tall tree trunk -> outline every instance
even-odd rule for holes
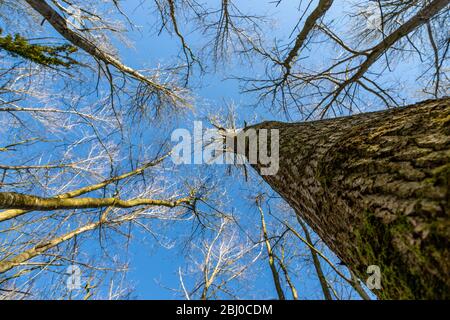
[[[277,174],[263,176],[266,182],[284,198],[351,270],[361,279],[367,279],[370,275],[366,273],[368,265],[380,266],[382,289],[373,291],[381,299],[436,298],[450,298],[450,229],[449,206],[450,144],[450,98],[439,100],[430,100],[411,106],[320,121],[299,123],[264,122],[245,129],[279,129],[279,170]],[[259,171],[262,165],[256,164],[255,168]]]

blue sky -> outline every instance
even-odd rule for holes
[[[256,109],[249,106],[253,101],[251,96],[241,94],[239,81],[232,79],[225,79],[231,75],[253,74],[262,72],[262,65],[250,66],[233,60],[231,65],[227,65],[226,70],[218,68],[217,72],[209,73],[200,78],[194,74],[192,82],[200,85],[200,89],[195,91],[197,102],[194,106],[194,112],[181,119],[172,127],[186,128],[192,130],[194,120],[203,120],[206,113],[211,110],[223,109],[224,103],[234,103],[241,126],[243,120],[252,121],[256,116],[258,120],[274,119],[279,118],[278,114],[273,114],[261,108]],[[168,249],[144,245],[135,240],[130,247],[130,264],[131,270],[128,279],[134,283],[136,289],[135,293],[137,298],[175,298],[174,293],[162,287],[179,288],[178,266],[184,268],[186,264],[185,257],[176,249]],[[122,48],[121,55],[124,61],[134,67],[155,65],[155,63],[169,61],[180,52],[179,40],[164,33],[158,36],[150,22],[148,6],[144,5],[135,10],[136,5],[140,1],[131,1],[123,5],[124,9],[129,12],[134,22],[141,27],[139,32],[130,32],[130,37],[134,43],[134,48]],[[297,5],[292,3],[282,3],[277,9],[268,1],[239,1],[240,8],[244,12],[275,14],[276,27],[270,30],[271,36],[286,40],[286,35],[290,34],[298,18]],[[253,192],[256,182],[248,183],[242,180],[237,183],[235,179],[225,177],[224,173],[225,169],[217,168],[216,173],[220,176],[224,176],[222,183],[226,186],[231,200],[230,207],[234,208],[238,215],[247,215],[252,217],[247,226],[259,223],[259,218],[255,209],[245,197]],[[256,297],[275,298],[276,294],[270,277],[267,260],[263,260],[258,266],[259,278],[254,283],[254,295],[243,296],[249,298]],[[319,285],[310,269],[305,268],[305,274],[295,276],[301,297],[322,298]],[[186,40],[195,52],[203,41],[198,33],[185,33]],[[184,168],[179,168],[184,176],[201,174],[202,169],[189,165]],[[183,225],[178,227],[180,234],[189,233]],[[331,14],[339,14],[341,8],[337,7]]]
[[[233,58],[226,66],[220,66],[215,70],[210,67],[207,73],[201,76],[197,67],[194,71],[190,84],[195,95],[194,109],[176,117],[164,118],[162,122],[155,121],[147,123],[131,124],[135,132],[130,141],[135,144],[155,144],[168,139],[175,128],[185,128],[191,131],[195,120],[203,121],[204,126],[209,126],[205,116],[211,113],[227,113],[227,104],[234,104],[238,125],[242,127],[244,120],[250,123],[270,119],[285,120],[282,114],[268,110],[259,106],[251,106],[255,100],[252,95],[242,94],[240,82],[229,77],[234,76],[258,75],[264,73],[264,66],[258,62],[251,64]],[[156,231],[162,233],[173,242],[173,247],[167,248],[160,245],[147,233],[134,227],[133,238],[127,247],[124,238],[118,236],[111,239],[117,242],[117,248],[111,253],[126,256],[130,270],[126,279],[135,289],[130,297],[141,299],[166,299],[181,298],[181,294],[170,289],[180,290],[178,269],[188,272],[190,261],[187,257],[193,251],[183,250],[185,242],[191,234],[195,224],[189,221],[169,224],[155,224]],[[164,32],[158,35],[154,24],[155,14],[145,1],[134,0],[123,2],[122,7],[138,27],[129,31],[127,35],[133,44],[132,48],[126,47],[122,42],[113,41],[119,50],[122,61],[129,66],[139,69],[146,67],[151,68],[159,64],[170,65],[180,53],[179,39]],[[175,169],[165,173],[167,179],[175,179],[182,183],[188,184],[198,178],[211,180],[213,184],[227,190],[225,209],[236,216],[246,232],[252,235],[259,235],[259,215],[250,198],[260,191],[271,193],[270,189],[252,172],[250,181],[245,181],[243,174],[226,175],[226,166],[188,165],[180,165]],[[272,1],[236,1],[243,12],[269,15],[274,22],[264,30],[271,41],[279,40],[284,44],[290,43],[293,38],[289,36],[299,17],[298,1],[283,1],[277,8]],[[301,298],[322,298],[320,287],[310,263],[304,254],[308,252],[300,242],[293,239],[294,243],[301,249],[291,255],[297,259],[296,268],[292,274]],[[262,259],[252,267],[248,290],[242,294],[241,298],[275,298],[276,294],[266,259]],[[204,36],[197,32],[191,33],[192,26],[180,23],[187,42],[196,53],[204,43]],[[345,18],[345,12],[349,11],[348,1],[337,1],[326,17],[339,25]],[[324,44],[307,56],[304,63],[318,63],[331,57],[336,53]],[[92,239],[84,244],[83,248],[85,257],[100,252],[97,239],[98,232],[92,232]],[[272,231],[276,229],[276,220],[268,214],[268,207],[264,206],[267,221]],[[273,199],[271,208],[275,216],[283,212],[275,206],[283,201]],[[323,262],[323,267],[331,279],[335,276]],[[407,72],[401,75],[411,82],[412,78]],[[57,157],[55,150],[48,150],[48,155]],[[192,279],[186,276],[186,283],[192,286]],[[299,115],[293,114],[294,120],[302,120]],[[76,151],[81,154],[88,151],[80,148]],[[332,257],[331,251],[324,249],[327,254]],[[47,27],[51,35],[57,34]],[[126,154],[128,148],[120,151]],[[95,103],[95,95],[90,98]],[[211,210],[204,206],[202,210]],[[340,262],[333,257],[334,262]],[[401,68],[407,69],[406,65]]]

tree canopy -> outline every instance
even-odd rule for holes
[[[405,106],[424,100],[445,98],[449,92],[449,0],[360,0],[256,1],[142,0],[138,1],[32,0],[0,0],[0,299],[55,298],[94,299],[146,297],[197,298],[374,299],[367,282],[346,267],[301,217],[246,164],[210,165],[206,164],[176,165],[172,160],[174,141],[170,138],[175,129],[194,127],[194,121],[202,121],[203,130],[233,131],[267,121],[307,122]],[[81,273],[81,286],[73,287],[66,281]],[[146,292],[137,281],[157,278]]]

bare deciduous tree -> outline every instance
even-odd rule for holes
[[[194,227],[189,239],[182,242],[190,249],[190,267],[178,270],[182,296],[188,299],[238,298],[251,268],[264,266],[279,299],[302,297],[301,270],[306,260],[325,299],[353,298],[355,291],[362,299],[370,298],[361,285],[369,265],[381,266],[383,289],[373,291],[378,298],[448,298],[450,293],[449,270],[448,196],[449,130],[448,67],[450,42],[448,34],[449,0],[354,0],[343,4],[330,0],[299,1],[296,13],[298,17],[288,36],[275,33],[276,20],[235,0],[221,0],[214,4],[193,0],[166,0],[140,1],[139,8],[150,5],[158,35],[165,32],[174,38],[179,49],[178,55],[153,68],[142,69],[120,56],[121,48],[129,45],[128,32],[140,28],[119,1],[49,0],[0,0],[0,213],[0,299],[55,298],[128,298],[132,289],[126,285],[127,249],[138,228],[160,245],[167,242],[162,227],[180,223],[193,223]],[[202,78],[219,70],[241,84],[246,99],[277,116],[304,122],[265,121],[247,126],[248,113],[239,114],[244,123],[243,135],[250,129],[278,129],[280,133],[279,173],[262,177],[292,209],[271,214],[259,196],[252,206],[259,215],[243,226],[230,209],[234,195],[227,195],[227,187],[216,188],[217,172],[207,170],[182,176],[170,162],[166,131],[177,124],[177,116],[195,106],[207,108],[194,90]],[[87,280],[76,296],[65,284],[67,265],[82,268]],[[327,245],[349,270],[339,267],[317,243]],[[293,5],[281,0],[267,4],[271,8]],[[245,182],[253,189],[265,189],[255,181]],[[254,225],[262,226],[254,240]],[[224,116],[214,107],[213,118]],[[238,61],[238,74],[230,67]],[[405,72],[413,63],[417,70]],[[250,174],[243,165],[246,180]],[[261,163],[253,166],[259,172]]]

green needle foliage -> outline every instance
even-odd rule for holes
[[[32,44],[26,39],[19,34],[2,36],[2,29],[0,29],[0,48],[6,51],[13,56],[17,57],[18,56],[38,64],[46,66],[61,67],[69,68],[73,65],[77,64],[77,61],[71,58],[70,55],[77,51],[76,47],[70,44],[56,45],[50,45]]]

